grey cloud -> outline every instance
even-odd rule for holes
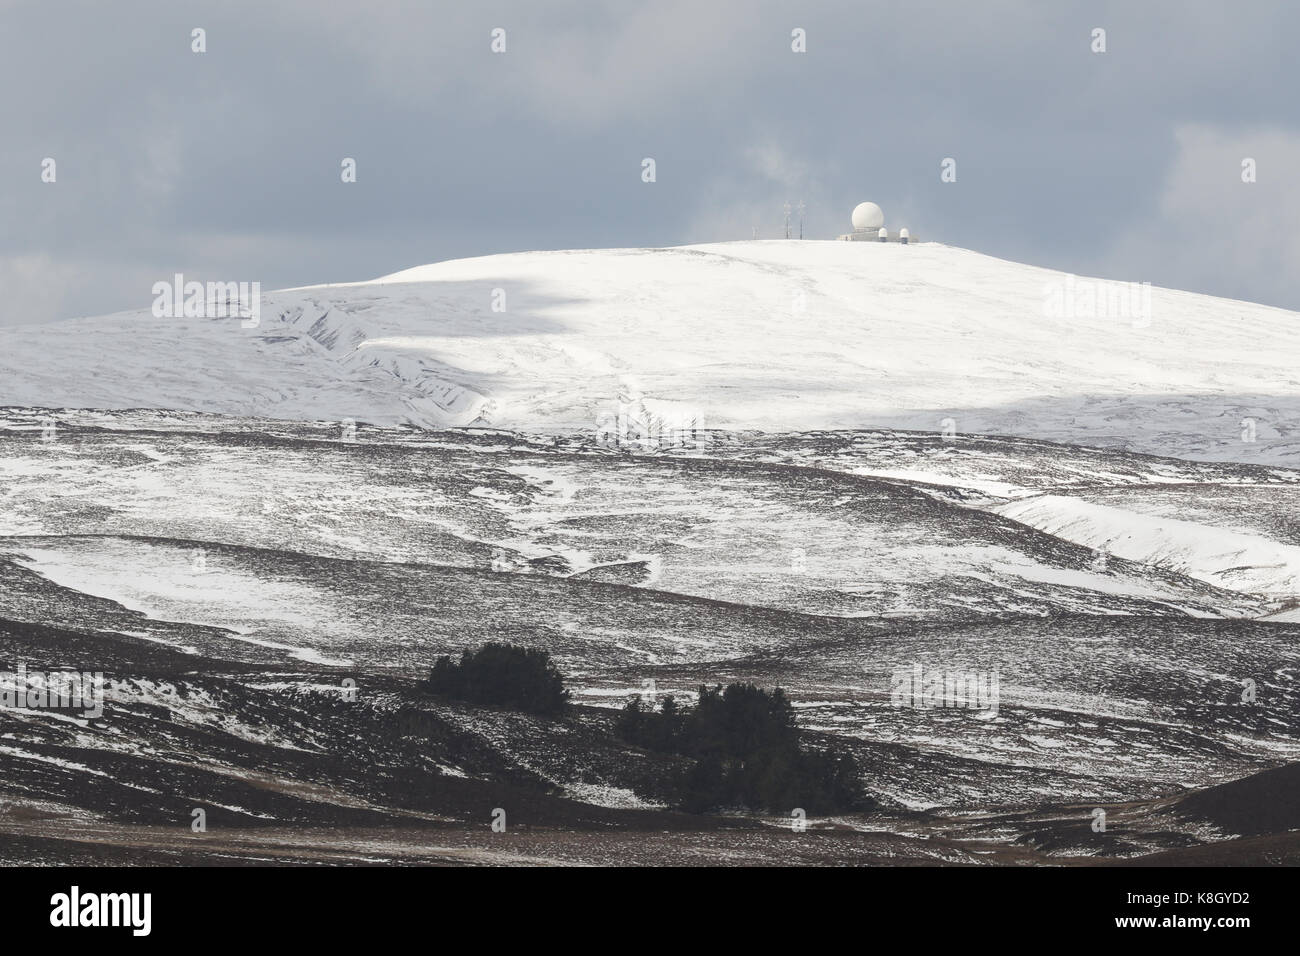
[[[0,158],[0,324],[145,307],[151,279],[177,272],[280,286],[363,278],[438,259],[538,248],[657,245],[778,234],[785,199],[808,202],[807,235],[828,238],[843,230],[852,204],[869,197],[925,237],[1052,267],[1112,274],[1300,308],[1300,277],[1276,266],[1300,188],[1281,169],[1294,162],[1291,52],[1300,12],[1290,4],[989,3],[579,2],[458,4],[417,2],[45,3],[23,0],[2,5],[0,122],[8,134]],[[1205,167],[1191,187],[1191,154],[1224,156],[1257,129],[1261,182],[1244,188],[1232,168]],[[1183,197],[1190,187],[1208,190],[1232,255],[1212,255]],[[359,161],[359,183],[341,185],[338,164],[347,155]],[[39,163],[47,155],[58,159],[58,184],[41,184]],[[188,35],[196,25],[208,31],[208,53],[191,54]],[[939,160],[957,158],[958,183],[939,183]],[[489,30],[507,29],[508,53],[491,55]],[[657,159],[658,183],[640,183],[642,157]],[[1087,49],[1092,28],[1107,29],[1108,53]],[[808,33],[808,53],[790,52],[790,30]]]

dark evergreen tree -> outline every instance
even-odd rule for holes
[[[615,731],[627,741],[647,749],[693,757],[694,761],[671,781],[669,799],[681,808],[695,813],[734,806],[786,811],[800,806],[812,813],[868,807],[853,760],[802,750],[793,707],[781,688],[768,692],[749,683],[700,687],[695,708],[679,708],[674,698],[667,697],[658,713],[646,710],[639,699],[630,700],[620,716]]]
[[[424,686],[428,692],[481,705],[506,707],[543,715],[559,715],[567,706],[569,694],[564,688],[562,676],[552,662],[547,652],[492,641],[475,651],[464,651],[458,664],[445,656],[437,659]]]

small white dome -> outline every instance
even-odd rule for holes
[[[863,202],[856,206],[852,213],[852,223],[855,230],[868,230],[877,229],[883,226],[884,222],[883,212],[879,206],[872,202]]]

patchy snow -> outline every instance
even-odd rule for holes
[[[607,785],[583,783],[571,783],[564,787],[566,796],[596,806],[625,809],[637,809],[664,808],[663,804],[648,802],[639,797],[629,789]]]
[[[37,572],[58,585],[111,601],[151,619],[181,621],[225,629],[229,639],[283,651],[290,657],[310,663],[349,665],[351,660],[326,656],[320,648],[290,644],[263,636],[264,632],[278,633],[288,628],[294,633],[318,633],[322,642],[349,634],[349,621],[320,619],[311,612],[316,594],[311,589],[220,563],[216,556],[199,571],[192,565],[193,550],[174,546],[121,542],[106,538],[89,538],[67,548],[52,538],[22,543],[16,563]],[[196,649],[183,645],[179,649],[192,654]]]

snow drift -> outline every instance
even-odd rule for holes
[[[1239,532],[1166,517],[1157,517],[1065,496],[1043,495],[994,506],[992,511],[1062,539],[1123,558],[1184,574],[1227,590],[1287,599],[1300,593],[1300,547],[1276,542],[1260,535]]]

